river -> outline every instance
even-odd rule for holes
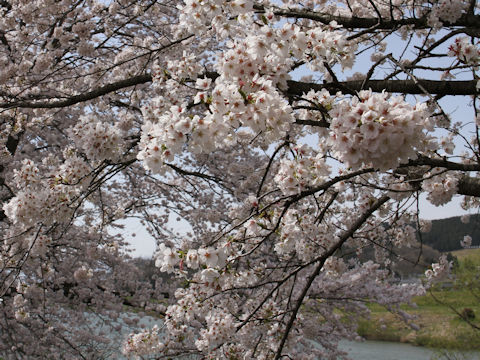
[[[439,355],[439,352],[428,348],[414,346],[409,344],[389,342],[373,341],[358,342],[342,341],[340,345],[341,349],[348,352],[352,360],[428,360],[435,359],[434,355]],[[469,360],[480,359],[480,353],[470,353],[455,357],[450,358],[442,357],[438,357],[439,360]]]

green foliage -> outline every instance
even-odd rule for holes
[[[408,329],[403,328],[399,328],[394,322],[389,322],[385,324],[385,321],[381,321],[384,319],[373,319],[363,319],[359,321],[357,331],[359,335],[366,338],[370,340],[376,340],[396,342],[401,342],[409,333]]]
[[[480,304],[480,249],[470,249],[468,250],[463,250],[457,253],[459,260],[459,264],[454,269],[455,283],[455,287],[461,289],[465,289],[476,302]]]
[[[471,320],[475,319],[476,316],[474,310],[470,308],[464,308],[461,314],[463,318],[467,320]]]
[[[478,355],[474,353],[462,351],[454,350],[442,349],[438,349],[434,355],[432,356],[431,360],[478,360]]]

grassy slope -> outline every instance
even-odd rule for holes
[[[460,349],[471,349],[480,350],[480,329],[475,330],[456,314],[453,309],[461,313],[464,308],[470,308],[475,312],[476,318],[471,322],[480,328],[480,300],[477,292],[475,296],[462,282],[458,281],[452,288],[444,288],[438,286],[425,296],[415,298],[416,308],[403,307],[410,314],[415,316],[414,323],[421,328],[416,331],[409,327],[400,319],[378,305],[370,305],[371,319],[360,321],[359,334],[367,339],[374,340],[379,340],[407,342],[418,345],[436,347]],[[470,250],[460,250],[454,254],[459,260],[461,268],[467,259],[476,266],[480,266],[480,248]],[[477,276],[480,272],[477,267],[477,272],[472,276]]]
[[[457,257],[460,261],[464,260],[468,258],[478,263],[480,263],[480,249],[463,249],[461,250],[457,250],[452,252],[453,255]]]

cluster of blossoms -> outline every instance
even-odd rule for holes
[[[240,341],[235,345],[229,341],[237,329],[238,321],[232,314],[237,305],[234,297],[227,297],[217,296],[217,290],[224,288],[232,288],[236,286],[247,286],[253,284],[258,280],[252,272],[245,272],[239,271],[234,273],[226,272],[219,273],[212,269],[207,268],[195,274],[188,288],[178,289],[175,293],[176,303],[168,307],[165,318],[165,325],[168,331],[161,347],[166,346],[165,353],[173,349],[181,343],[190,344],[190,348],[196,348],[206,354],[208,358],[224,358],[225,354],[244,353],[246,348]],[[209,271],[217,275],[207,283],[203,280],[202,272]],[[258,299],[245,299],[253,307],[258,304]],[[252,333],[243,333],[243,328],[241,338],[245,340],[251,337]],[[255,334],[259,330],[255,328]]]
[[[391,18],[391,16],[396,19],[400,18],[404,14],[401,8],[397,6],[391,6],[387,3],[385,3],[378,1],[374,3],[367,0],[358,0],[351,3],[348,12],[342,11],[344,9],[339,9],[339,13],[343,15],[352,15],[356,17],[362,18],[366,18],[374,16],[381,15],[383,19]]]
[[[440,147],[448,154],[452,155],[455,148],[454,139],[453,135],[451,133],[450,135],[446,137],[442,137],[439,142],[439,147]]]
[[[386,176],[385,179],[389,189],[391,190],[389,193],[389,197],[396,200],[401,200],[411,195],[412,191],[412,187],[408,181],[406,181],[405,177],[401,176],[397,178],[388,176]]]
[[[175,266],[179,266],[180,270],[185,266],[196,271],[199,267],[212,268],[222,268],[225,266],[229,253],[227,246],[216,248],[211,247],[195,249],[190,249],[186,252],[169,247],[162,243],[158,247],[155,257],[156,260],[155,265],[160,268],[160,271],[170,273],[175,270]]]
[[[37,184],[40,180],[39,175],[39,170],[35,163],[32,160],[26,159],[22,161],[22,165],[20,169],[14,169],[14,180],[15,184],[18,188],[22,188]]]
[[[200,331],[200,337],[195,342],[195,344],[200,351],[205,351],[212,350],[227,341],[229,337],[235,333],[235,321],[231,314],[218,311],[212,311],[205,317],[206,323],[206,327]]]
[[[328,26],[311,28],[306,31],[296,24],[286,23],[280,28],[272,25],[273,14],[268,12],[260,17],[265,26],[259,26],[253,11],[253,3],[244,0],[228,1],[217,0],[201,1],[187,1],[184,6],[179,7],[181,11],[179,19],[178,32],[184,34],[213,32],[220,39],[224,41],[230,38],[244,38],[231,44],[236,51],[243,51],[236,56],[230,51],[225,54],[219,54],[221,68],[222,59],[231,67],[239,63],[244,73],[267,73],[282,80],[285,86],[286,74],[293,63],[293,59],[304,62],[314,71],[325,71],[324,61],[329,64],[340,63],[343,68],[352,68],[356,43],[347,41],[347,36],[345,32],[338,29],[337,24],[333,22]],[[253,33],[247,30],[253,27],[259,29]]]
[[[275,88],[270,81],[258,76],[248,83],[234,84],[218,79],[209,101],[209,111],[202,116],[196,115],[192,116],[187,114],[185,106],[172,106],[169,111],[162,114],[154,121],[147,121],[142,128],[142,134],[139,147],[138,159],[143,160],[146,168],[158,173],[164,171],[164,162],[173,160],[175,155],[182,151],[184,144],[188,142],[190,149],[195,153],[207,152],[235,143],[234,136],[241,142],[243,137],[250,140],[261,133],[263,138],[270,142],[277,140],[285,135],[294,119],[292,109]],[[206,79],[199,79],[198,85],[202,87]],[[201,101],[201,97],[196,98]]]
[[[330,170],[320,153],[316,155],[305,145],[300,147],[296,147],[294,151],[296,155],[295,159],[291,160],[285,158],[281,160],[279,169],[274,179],[283,194],[288,195],[298,194],[302,191],[320,184],[330,175]]]
[[[73,275],[74,279],[78,282],[83,282],[87,281],[92,278],[94,274],[92,269],[87,267],[88,266],[83,265],[75,271]]]
[[[194,97],[195,103],[206,103],[209,109],[202,115],[188,115],[186,103],[165,107],[173,90],[186,80],[193,81],[204,71],[194,56],[186,53],[178,60],[167,61],[167,73],[158,68],[154,72],[154,85],[166,90],[142,110],[147,121],[143,127],[138,159],[143,160],[146,168],[158,173],[165,171],[165,162],[173,160],[187,142],[190,150],[195,153],[207,152],[239,142],[246,142],[256,139],[270,143],[284,137],[294,119],[292,109],[276,88],[287,88],[288,73],[296,60],[304,62],[314,71],[325,71],[325,64],[340,63],[345,69],[353,66],[353,56],[356,45],[347,41],[346,32],[337,29],[336,24],[304,30],[296,24],[286,23],[280,28],[269,25],[270,14],[264,20],[265,25],[259,26],[253,22],[253,13],[246,17],[252,6],[243,1],[189,1],[181,9],[179,28],[198,33],[210,27],[224,38],[226,28],[220,25],[220,19],[215,13],[231,13],[233,17],[238,16],[238,21],[245,21],[259,30],[252,34],[244,31],[250,26],[243,26],[243,30],[232,27],[230,37],[238,37],[233,41],[226,41],[227,50],[217,54],[216,68],[221,76],[215,80],[213,90],[209,79],[196,79],[196,88],[201,89]],[[192,19],[192,15],[197,21],[185,23],[181,19]]]
[[[469,235],[465,235],[462,241],[460,241],[460,245],[464,248],[469,248],[472,244],[472,237]]]
[[[3,246],[8,250],[8,254],[10,257],[10,259],[18,258],[19,255],[28,250],[32,258],[45,259],[47,253],[53,242],[51,237],[47,235],[39,234],[33,234],[19,239],[8,239],[8,237],[3,240]]]
[[[416,93],[400,79],[414,78],[449,38],[436,28],[442,23],[470,35],[472,15],[461,18],[471,0],[402,1],[244,0],[185,0],[177,9],[169,2],[121,0],[55,1],[29,0],[0,6],[0,72],[1,95],[0,126],[0,193],[6,220],[0,212],[0,232],[6,229],[0,252],[0,270],[0,358],[18,344],[13,357],[40,358],[53,349],[66,358],[104,358],[113,352],[99,350],[105,339],[97,336],[87,315],[94,313],[120,331],[119,317],[127,303],[153,310],[158,306],[147,303],[158,295],[159,286],[151,289],[149,271],[122,254],[128,234],[111,235],[122,217],[139,218],[159,243],[154,265],[184,282],[165,312],[162,327],[130,335],[123,348],[124,355],[143,358],[268,359],[275,357],[296,359],[345,358],[335,347],[338,340],[356,338],[356,319],[367,312],[366,301],[394,307],[423,292],[422,285],[395,283],[389,270],[396,247],[412,245],[417,239],[406,195],[417,195],[421,183],[432,203],[443,204],[464,187],[460,175],[448,169],[453,160],[441,163],[428,152],[438,148],[428,132],[434,128],[426,104],[411,105],[403,98],[361,90],[356,96],[309,90],[313,88],[344,89],[351,93],[362,82],[382,76],[393,89]],[[479,46],[460,37],[450,49],[451,58],[440,58],[431,72],[449,70],[453,73],[479,63]],[[385,56],[388,36],[420,36],[404,48],[410,60],[400,59],[398,66],[380,66],[394,58]],[[354,73],[350,78],[345,72],[365,50],[373,52],[369,74]],[[182,243],[170,230],[172,211],[192,228]],[[468,170],[477,164],[478,142],[475,138],[460,157]],[[426,274],[430,280],[444,275],[449,264],[443,258]],[[440,139],[439,149],[456,158],[453,136]],[[420,163],[439,163],[446,168],[432,170],[430,165],[414,165],[418,152],[423,152]],[[321,139],[314,149],[293,145],[311,141],[311,135]],[[338,161],[353,169],[331,170],[327,162]],[[306,69],[311,73],[299,81],[291,81],[291,76]],[[364,262],[363,248],[374,253],[375,260]],[[447,129],[461,137],[462,124]],[[142,160],[146,173],[129,155]],[[392,31],[381,30],[383,22],[390,23]],[[445,87],[445,94],[453,93],[457,85]],[[468,247],[472,237],[465,236],[461,244]],[[76,149],[59,154],[69,144]],[[169,176],[156,176],[170,168]],[[147,84],[151,72],[154,84]]]
[[[289,58],[288,54],[281,54],[271,48],[275,44],[274,31],[269,26],[264,26],[260,30],[258,35],[251,35],[244,39],[237,40],[227,43],[229,49],[222,53],[218,54],[218,62],[216,65],[217,70],[228,80],[245,83],[250,81],[260,74],[272,81],[272,83],[282,88],[286,88],[286,80],[290,79],[287,74],[293,64],[293,60]],[[280,49],[288,51],[288,47]]]
[[[183,6],[179,4],[178,8],[180,9],[178,34],[189,34],[194,33],[199,34],[207,32],[210,27],[213,27],[219,39],[223,39],[222,34],[230,29],[228,25],[235,24],[235,21],[226,21],[225,18],[235,18],[239,17],[241,19],[243,15],[253,10],[253,2],[246,0],[235,0],[231,1],[217,0],[186,0]]]
[[[192,75],[201,73],[203,69],[195,55],[192,54],[185,51],[183,51],[183,55],[177,59],[172,59],[167,62],[167,67],[168,75],[172,77],[173,79],[181,82],[183,80],[189,79]],[[163,75],[157,71],[155,76],[157,80]]]
[[[467,11],[470,2],[463,0],[440,0],[434,3],[428,16],[428,24],[434,28],[440,28],[443,24],[442,22],[454,23],[456,21]]]
[[[310,106],[314,105],[327,111],[331,110],[335,102],[337,96],[339,97],[343,94],[339,93],[335,95],[331,95],[329,91],[325,89],[323,89],[320,91],[311,90],[306,94],[302,97],[307,101],[301,102],[301,104],[306,106],[310,105]],[[319,115],[318,111],[311,111],[306,109],[302,109],[298,112],[301,118],[315,118]]]
[[[425,180],[423,180],[422,185],[422,189],[428,193],[427,198],[433,205],[438,206],[448,203],[457,192],[457,187],[459,179],[458,173],[450,172],[442,172],[441,169],[436,168],[429,172],[424,175]]]
[[[30,315],[26,309],[27,309],[27,302],[23,296],[22,294],[19,294],[15,295],[13,304],[15,308],[15,319],[20,322],[24,321],[30,317]]]
[[[182,56],[178,58],[169,58],[165,61],[159,61],[154,64],[152,68],[152,74],[153,88],[162,96],[154,96],[145,104],[141,108],[142,114],[144,119],[151,122],[156,123],[164,113],[169,111],[173,105],[184,109],[188,108],[184,98],[191,95],[191,91],[188,91],[185,85],[191,86],[191,82],[195,80],[205,69],[201,65],[201,60],[191,53],[184,50]],[[205,79],[208,84],[202,83],[201,89],[205,90],[209,88],[211,81],[210,79]]]
[[[427,220],[424,219],[420,220],[420,231],[423,233],[428,233],[431,231],[432,227],[432,222],[431,220]]]
[[[446,255],[442,255],[439,259],[439,262],[437,263],[432,264],[432,269],[430,269],[426,270],[425,275],[428,281],[432,281],[439,280],[447,276],[448,275],[452,265],[447,259]]]
[[[394,244],[399,247],[405,246],[406,247],[410,247],[416,244],[417,244],[417,232],[416,230],[413,226],[409,225],[405,225],[407,226],[399,227],[395,232]]]
[[[15,170],[14,177],[15,185],[19,190],[11,200],[3,205],[3,209],[9,218],[18,225],[28,227],[41,220],[46,224],[51,224],[62,219],[68,219],[71,213],[69,208],[71,201],[75,199],[88,182],[87,176],[91,170],[84,160],[66,150],[64,162],[59,163],[59,159],[45,158],[41,165],[36,164],[30,160],[23,160],[21,169]],[[39,166],[43,168],[50,167],[49,172],[43,173],[39,170]]]
[[[122,353],[127,356],[131,356],[132,355],[141,357],[143,355],[151,355],[152,353],[159,352],[163,350],[163,345],[160,341],[160,330],[156,324],[152,329],[145,330],[139,333],[129,335],[123,346]]]
[[[175,154],[181,151],[186,138],[185,134],[190,132],[192,119],[184,114],[185,108],[177,106],[172,106],[170,110],[157,119],[156,123],[148,121],[142,126],[142,134],[139,147],[140,149],[137,158],[144,161],[144,166],[148,169],[156,173],[163,171],[164,167],[164,162],[173,160]]]
[[[309,30],[305,33],[306,39],[306,48],[297,45],[297,50],[305,50],[302,60],[305,60],[312,71],[325,71],[325,61],[331,65],[336,63],[340,63],[343,69],[351,69],[354,63],[356,46],[356,43],[350,43],[347,39],[347,35],[341,31],[336,30],[337,24],[333,21],[326,30],[319,28]],[[296,43],[298,44],[296,36],[292,36]],[[299,43],[303,46],[303,41]]]
[[[329,113],[331,117],[331,131],[330,144],[335,155],[350,167],[356,169],[363,165],[381,169],[395,168],[400,164],[417,157],[416,152],[433,150],[436,145],[431,137],[424,133],[425,129],[433,130],[426,103],[413,106],[405,101],[402,97],[392,97],[386,93],[374,93],[370,90],[365,90],[360,92],[350,100],[344,100],[337,102]]]
[[[304,261],[309,261],[321,254],[321,249],[325,250],[330,248],[338,239],[334,228],[324,223],[317,223],[316,218],[310,213],[309,209],[302,210],[289,210],[282,219],[281,233],[275,244],[274,250],[281,258],[286,258],[295,253],[298,257]]]
[[[264,74],[281,88],[286,88],[286,81],[289,77],[288,72],[295,61],[302,61],[313,71],[326,72],[325,63],[332,65],[339,63],[344,69],[352,68],[354,61],[353,55],[357,45],[348,41],[345,32],[336,29],[337,25],[333,23],[326,27],[318,27],[304,31],[297,25],[286,23],[279,29],[268,26],[261,27],[255,35],[248,35],[243,39],[230,43],[231,50],[219,55],[218,70],[229,78],[250,79],[257,73]]]
[[[69,130],[69,134],[78,148],[85,152],[87,158],[95,161],[112,160],[117,160],[122,153],[122,132],[117,126],[95,119],[93,115],[85,115],[80,117],[80,118],[76,125]]]
[[[276,141],[285,136],[291,124],[294,120],[292,108],[280,93],[275,87],[272,81],[260,76],[257,74],[249,82],[232,82],[227,78],[223,76],[216,81],[216,85],[212,92],[212,98],[210,108],[212,115],[207,115],[205,119],[214,123],[218,126],[237,131],[236,135],[241,137],[241,133],[246,131],[250,132],[252,138],[259,134],[269,143]]]
[[[453,57],[457,57],[459,61],[468,65],[478,65],[480,62],[480,49],[478,45],[472,44],[471,40],[467,37],[463,37],[459,38],[456,38],[454,44],[450,45],[448,55]]]

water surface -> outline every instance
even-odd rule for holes
[[[441,360],[480,360],[480,352],[472,352],[461,354],[457,352],[456,357],[441,357],[439,352],[431,349],[408,344],[400,343],[377,341],[354,342],[350,341],[340,341],[340,347],[341,349],[348,352],[352,360],[429,360],[433,358]]]

